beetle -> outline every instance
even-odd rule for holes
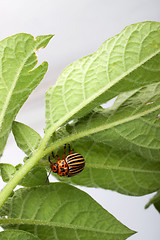
[[[64,146],[64,151],[62,159],[57,155],[54,156],[53,152],[52,151],[52,155],[55,160],[57,157],[58,161],[55,163],[53,163],[50,159],[50,155],[49,158],[50,165],[51,171],[49,172],[53,172],[56,173],[60,176],[65,176],[70,177],[75,175],[79,173],[83,170],[85,165],[85,161],[82,155],[78,153],[74,153],[74,152],[73,148],[72,151],[69,144],[68,143],[69,149],[69,153],[66,157],[66,143]]]

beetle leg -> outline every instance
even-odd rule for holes
[[[66,143],[64,146],[64,151],[62,159],[64,160],[66,155]]]
[[[52,161],[50,160],[50,156],[48,156],[48,160],[52,165]]]
[[[74,152],[73,148],[72,150],[70,144],[68,144],[69,150],[69,154],[72,154]]]
[[[55,160],[56,157],[59,161],[60,159],[59,155],[54,155],[52,151],[52,156]]]

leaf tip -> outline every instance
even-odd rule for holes
[[[35,38],[36,46],[36,50],[39,50],[41,48],[45,48],[46,47],[48,43],[54,35],[52,34],[48,35],[44,35],[38,36]]]

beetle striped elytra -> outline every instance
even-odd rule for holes
[[[50,160],[50,156],[49,159],[49,161],[51,165],[50,164],[51,171],[52,173],[52,171],[56,173],[60,176],[65,176],[70,177],[75,175],[79,173],[83,170],[85,165],[85,161],[82,155],[78,153],[74,153],[73,150],[70,149],[70,144],[69,147],[69,153],[66,157],[66,143],[64,146],[64,153],[62,159],[62,161],[58,155],[56,155],[54,156],[52,152],[52,155],[54,159],[56,158],[59,160],[55,163],[54,163]]]

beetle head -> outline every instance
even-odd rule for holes
[[[51,171],[53,171],[55,173],[59,172],[58,171],[58,164],[56,163],[52,164],[51,163],[50,169],[51,167]]]

